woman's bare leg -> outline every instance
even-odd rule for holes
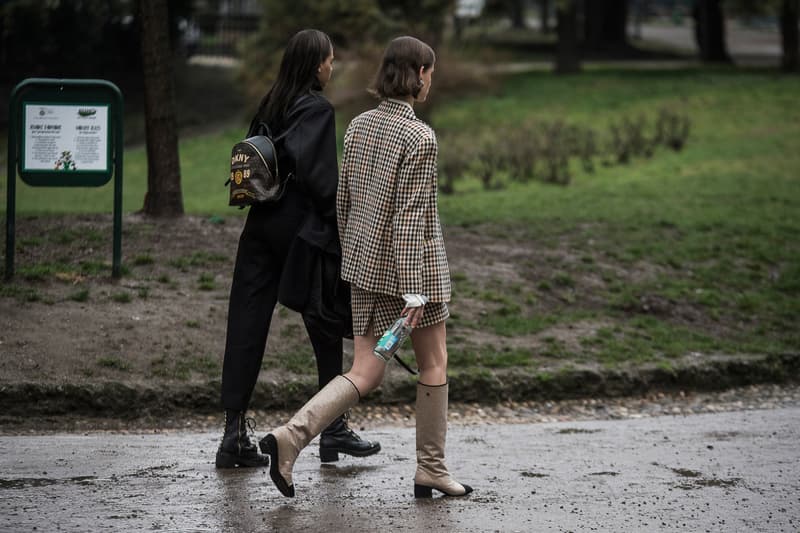
[[[447,354],[445,321],[433,325],[413,330],[411,336],[417,364],[420,372],[419,382],[426,385],[435,386],[445,384],[447,380]]]
[[[383,380],[386,364],[383,360],[373,354],[373,350],[380,337],[369,334],[364,336],[354,336],[354,361],[352,367],[345,375],[349,380],[355,384],[362,397],[379,386]],[[372,332],[371,324],[367,331]]]

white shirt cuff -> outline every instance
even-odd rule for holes
[[[420,307],[424,305],[428,302],[428,298],[421,294],[404,294],[403,297],[406,303],[406,307],[411,308],[415,308]]]

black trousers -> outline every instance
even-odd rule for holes
[[[257,205],[250,208],[239,242],[230,295],[222,379],[222,404],[225,409],[243,411],[248,408],[261,366],[272,316],[277,302],[278,288],[284,263],[292,241],[310,208],[307,200],[293,189],[289,189],[278,204],[263,206]],[[326,333],[308,317],[302,316],[316,359],[320,389],[343,371],[342,339]]]

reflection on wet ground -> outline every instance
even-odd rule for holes
[[[545,531],[550,530],[657,531],[795,531],[800,529],[800,461],[796,446],[800,431],[800,407],[643,419],[507,425],[455,426],[449,433],[447,463],[456,477],[477,489],[468,498],[413,499],[414,428],[370,428],[368,438],[381,441],[383,452],[363,459],[344,457],[337,463],[320,464],[315,442],[300,456],[294,474],[297,498],[283,498],[272,485],[267,469],[214,470],[213,462],[219,435],[210,433],[51,435],[43,447],[41,437],[0,437],[0,531],[99,531],[376,531]]]

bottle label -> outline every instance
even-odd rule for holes
[[[405,318],[401,317],[384,333],[375,346],[373,351],[375,355],[387,362],[394,356],[394,353],[409,334],[410,328],[404,326]]]
[[[383,349],[390,351],[397,341],[397,337],[390,333],[386,333],[380,340],[378,344]]]

